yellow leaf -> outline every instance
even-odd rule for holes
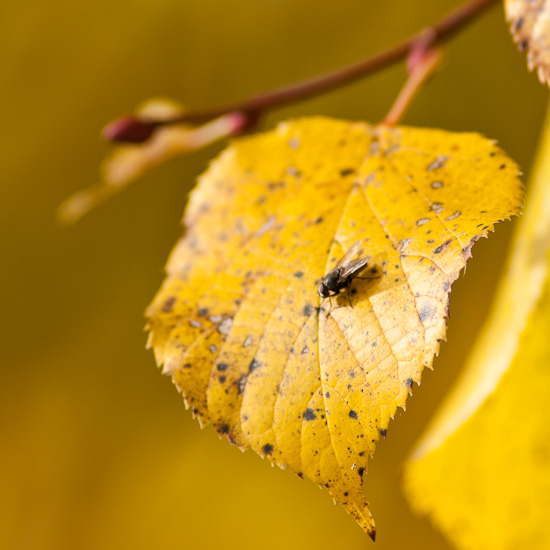
[[[378,127],[323,118],[310,118],[282,124],[274,131],[238,140],[215,161],[192,193],[184,221],[187,231],[174,250],[167,267],[168,276],[148,311],[151,347],[202,425],[211,422],[218,432],[243,449],[250,447],[274,464],[290,468],[324,486],[374,538],[374,524],[362,489],[363,475],[380,436],[385,437],[390,419],[406,400],[414,382],[420,383],[422,368],[431,365],[445,332],[449,288],[465,265],[475,241],[492,229],[495,222],[516,213],[522,196],[517,167],[493,143],[476,134],[455,134],[437,130]],[[321,308],[317,287],[347,251],[361,240],[362,255],[373,257],[366,274],[374,278],[352,280],[350,300],[344,291],[335,299],[330,316]]]
[[[405,487],[414,508],[431,516],[436,523],[459,548],[493,550],[526,548],[533,550],[550,548],[550,535],[547,528],[547,519],[550,514],[550,413],[548,409],[550,398],[550,285],[549,268],[550,232],[550,117],[540,147],[539,160],[527,199],[526,209],[515,238],[511,260],[484,330],[466,365],[462,379],[441,409],[407,465]]]
[[[550,83],[550,0],[505,0],[505,6],[507,19],[510,23],[512,35],[520,50],[527,50],[528,64],[530,70],[536,69],[541,82]]]

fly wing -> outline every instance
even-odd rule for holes
[[[344,266],[344,264],[348,263],[357,258],[361,251],[361,245],[362,241],[358,240],[349,248],[338,262],[333,269],[337,269]]]
[[[339,283],[343,282],[350,277],[353,277],[364,269],[372,258],[372,256],[367,256],[365,257],[350,261],[345,264],[342,264],[341,269],[338,280]]]

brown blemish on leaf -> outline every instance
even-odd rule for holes
[[[340,171],[340,175],[343,177],[345,177],[347,176],[355,173],[355,169],[353,168],[347,168]]]
[[[438,155],[435,160],[430,163],[425,169],[429,172],[443,168],[444,168],[450,156],[446,155]]]
[[[173,309],[173,307],[176,301],[176,297],[175,296],[171,296],[166,299],[161,308],[161,311],[165,313],[170,313]]]
[[[443,221],[451,221],[457,218],[461,215],[461,213],[460,211],[456,211],[451,215],[444,219],[446,220]]]
[[[251,373],[255,370],[259,368],[261,365],[261,363],[255,358],[253,358],[249,365],[248,372]]]

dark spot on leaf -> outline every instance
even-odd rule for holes
[[[229,366],[225,363],[219,363],[217,366],[217,370],[221,372],[226,370],[228,367]]]
[[[442,245],[438,247],[433,251],[434,254],[438,254],[441,253],[443,249],[443,245]]]
[[[287,168],[287,174],[293,176],[298,177],[302,174],[301,173],[299,170],[294,167],[291,166]]]
[[[222,434],[228,434],[230,429],[230,428],[229,424],[225,423],[221,426],[220,430]]]
[[[272,455],[274,449],[273,445],[269,444],[265,444],[262,448],[262,451],[267,455]]]
[[[319,224],[323,222],[324,218],[322,217],[318,217],[315,221],[316,224]]]
[[[341,170],[340,175],[343,177],[345,177],[349,175],[354,173],[356,171],[352,168],[349,168]]]
[[[353,419],[357,419],[358,418],[357,414],[354,410],[350,410],[349,415],[349,417]]]
[[[199,310],[198,315],[200,317],[204,317],[208,315],[208,310],[207,308],[203,308]]]
[[[304,413],[304,418],[306,421],[310,421],[316,419],[316,417],[315,413],[312,409],[308,408],[307,408]]]
[[[224,376],[220,376],[219,378],[219,382],[222,384],[226,382],[226,377]]]
[[[524,23],[524,19],[523,17],[519,17],[513,24],[513,32],[517,32],[517,31],[521,30],[522,27]]]
[[[280,181],[276,182],[269,182],[267,186],[268,186],[269,190],[273,191],[277,189],[285,186],[285,182],[283,181]]]
[[[364,472],[364,468],[362,467],[361,466],[358,470],[358,474],[361,478],[363,476]]]
[[[383,437],[385,439],[387,434],[387,430],[385,429],[379,428],[379,430],[378,430],[381,437]]]
[[[409,379],[405,380],[405,384],[408,388],[412,388],[413,384],[413,379],[411,378],[407,378]]]
[[[311,315],[313,308],[311,304],[307,304],[304,308],[303,310],[303,314],[307,317],[308,317]]]
[[[327,398],[330,398],[330,393],[327,391],[325,394],[326,399]]]
[[[309,352],[309,348],[310,347],[306,346],[302,349],[301,353],[304,354],[308,353]]]
[[[253,358],[249,366],[249,373],[253,372],[255,370],[261,366],[261,363],[254,358]]]
[[[506,164],[503,164],[499,166],[499,170],[500,168],[501,170],[506,168]]]
[[[298,271],[294,273],[294,277],[299,278],[303,277],[304,273],[302,271]]]
[[[171,312],[176,301],[176,297],[174,296],[170,296],[170,297],[166,299],[161,308],[161,310],[165,313],[169,313]]]

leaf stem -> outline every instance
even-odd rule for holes
[[[429,80],[440,65],[443,55],[439,48],[431,46],[429,41],[424,44],[419,44],[417,48],[413,49],[410,53],[408,60],[408,77],[385,118],[382,122],[382,124],[391,126],[399,123],[408,109],[414,98],[424,84]]]
[[[145,119],[137,117],[126,117],[114,121],[105,128],[103,134],[106,139],[113,141],[125,141],[140,142],[148,134],[143,127],[150,127],[149,136],[157,126],[189,122],[203,122],[233,112],[240,112],[249,117],[252,127],[259,116],[269,110],[291,103],[337,88],[389,66],[407,57],[418,44],[425,39],[427,30],[433,36],[433,43],[446,41],[476,18],[488,8],[497,3],[498,0],[471,0],[452,11],[428,28],[421,31],[387,49],[366,58],[356,63],[304,81],[254,96],[245,100],[203,110],[190,111],[170,119],[161,120]],[[133,132],[132,119],[135,123],[136,133]]]

